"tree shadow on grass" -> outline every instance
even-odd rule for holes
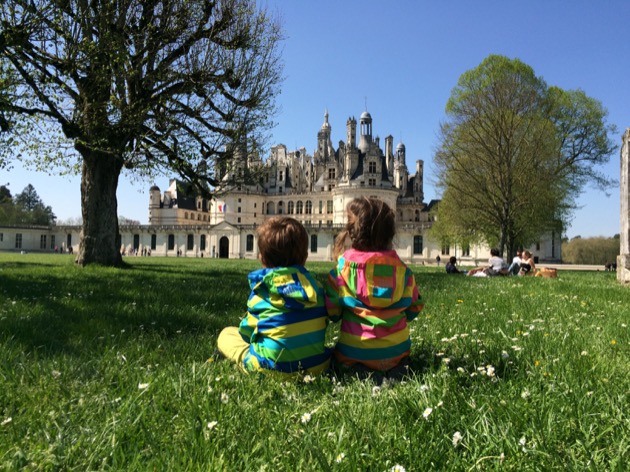
[[[241,271],[228,271],[207,267],[193,271],[170,265],[152,264],[148,266],[137,266],[129,270],[100,269],[95,270],[37,265],[38,271],[17,270],[2,274],[2,293],[6,308],[0,313],[0,340],[5,339],[18,344],[23,351],[52,356],[59,354],[83,355],[102,349],[96,340],[116,336],[116,342],[122,345],[134,342],[138,336],[158,342],[186,335],[191,342],[208,342],[222,327],[234,323],[233,319],[240,318],[244,312],[249,291],[245,274]]]

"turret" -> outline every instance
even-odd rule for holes
[[[370,145],[372,141],[372,118],[370,114],[366,111],[361,114],[360,120],[360,129],[359,148],[363,153],[367,153],[369,149]]]

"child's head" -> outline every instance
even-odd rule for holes
[[[262,264],[267,268],[292,266],[293,265],[304,265],[308,255],[308,235],[303,225],[295,219],[287,217],[274,217],[265,221],[257,230],[259,254]]]
[[[379,251],[391,249],[395,231],[395,215],[391,208],[382,200],[375,198],[362,197],[353,199],[347,206],[347,223],[345,229],[336,237],[334,254],[336,258],[343,253],[345,242],[348,237],[351,241],[352,248],[361,251]]]
[[[491,256],[495,257],[500,256],[500,253],[498,249],[496,248],[492,248],[490,252]]]
[[[449,259],[449,262],[454,265],[456,264],[457,260],[455,256],[451,256]]]

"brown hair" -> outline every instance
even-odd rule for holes
[[[295,265],[304,265],[308,255],[308,235],[303,225],[295,219],[288,217],[274,217],[267,220],[257,229],[258,243],[258,247],[261,259],[264,266],[269,268],[278,267],[283,267]]]
[[[352,248],[361,251],[378,251],[391,249],[392,243],[395,233],[395,215],[391,208],[382,200],[375,198],[362,197],[353,199],[347,206],[347,223],[344,229],[336,238],[334,249],[334,257],[338,258],[343,252],[347,237],[351,240]]]

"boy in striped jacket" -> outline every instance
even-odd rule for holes
[[[304,267],[308,253],[308,235],[303,225],[293,218],[285,217],[273,217],[257,229],[259,257],[264,267],[247,275],[251,291],[247,304],[247,314],[238,327],[229,327],[222,330],[217,341],[218,350],[227,358],[237,363],[246,371],[279,372],[290,375],[300,372],[319,374],[329,367],[331,351],[324,346],[326,328],[328,321],[322,285]]]

